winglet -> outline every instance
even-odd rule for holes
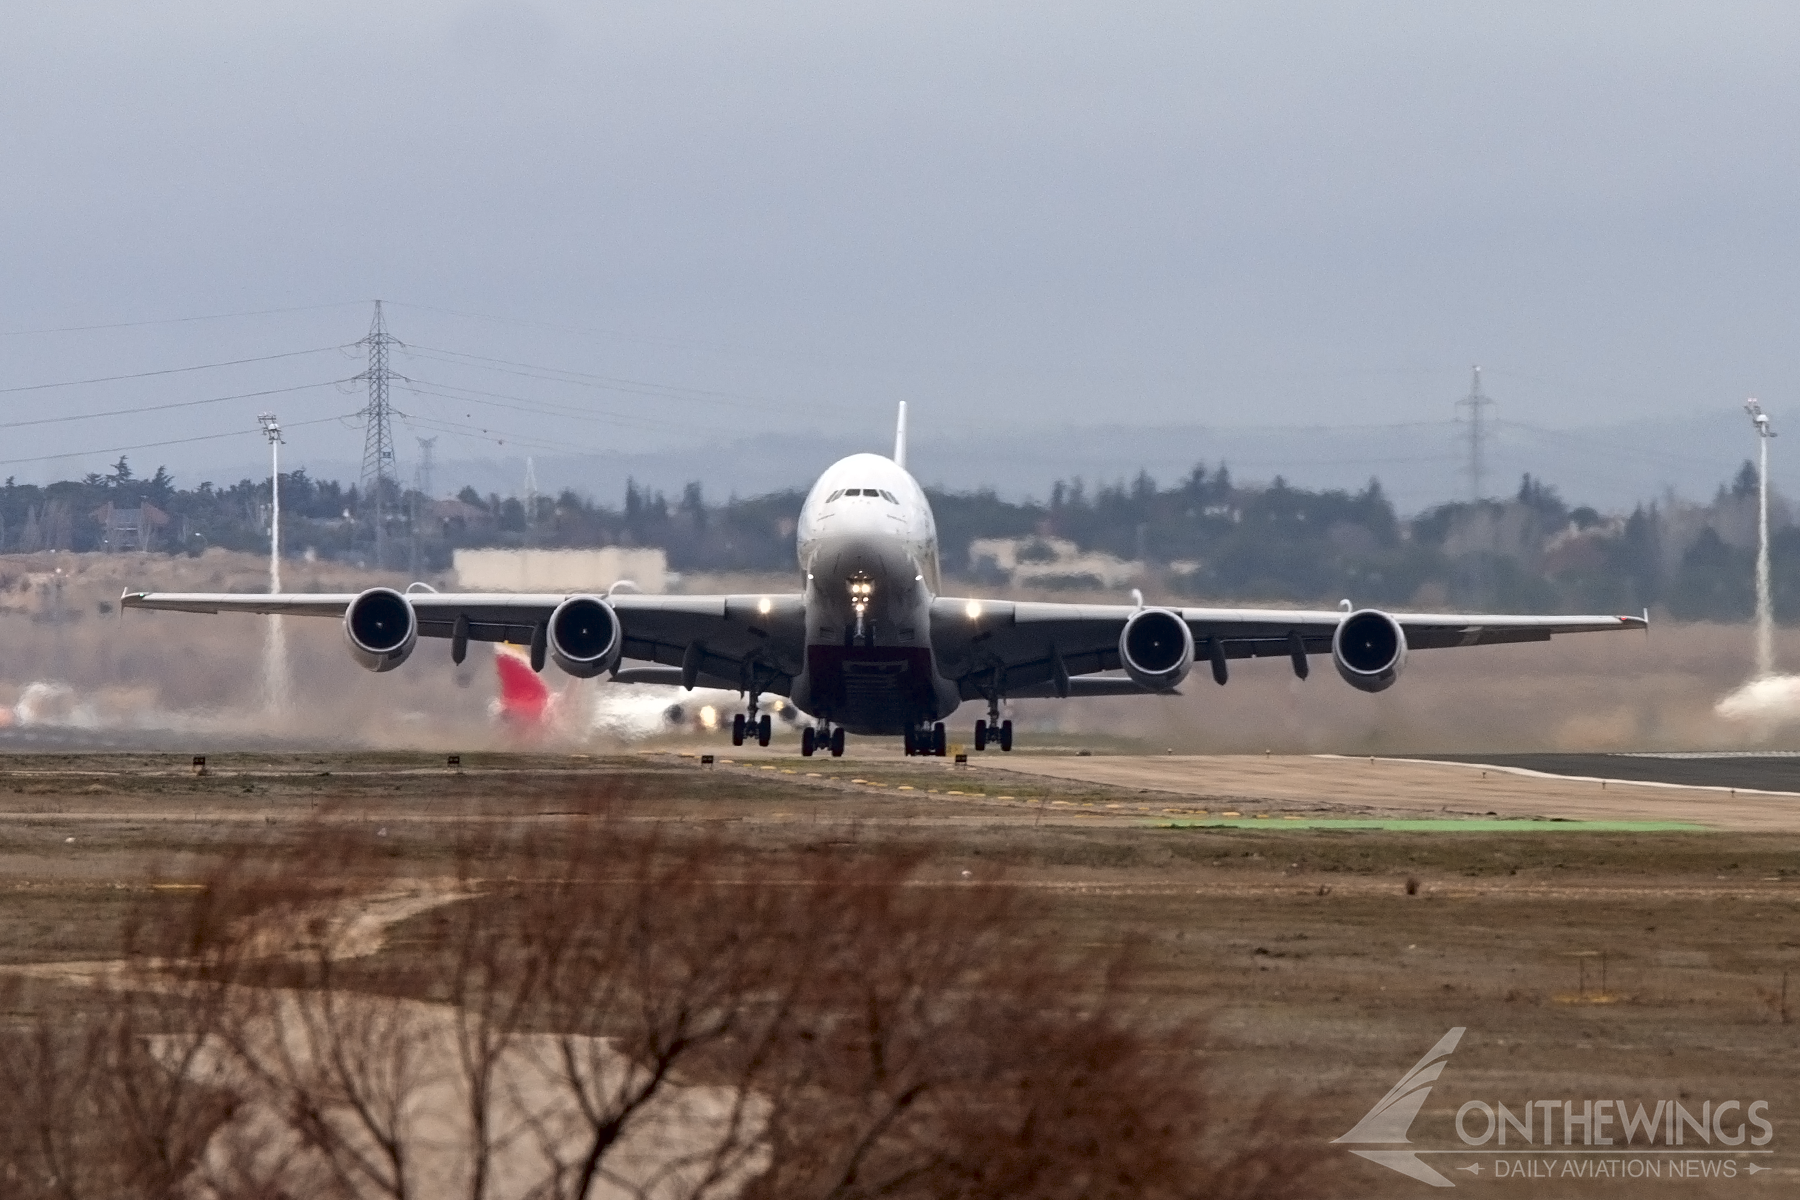
[[[896,465],[904,469],[906,465],[907,431],[907,405],[905,401],[899,402],[895,447],[893,459]]]

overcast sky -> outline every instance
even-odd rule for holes
[[[881,449],[897,399],[913,401],[916,424],[999,440],[1021,424],[1368,424],[1446,421],[1480,361],[1498,418],[1548,428],[1722,413],[1757,392],[1780,421],[1795,412],[1800,178],[1800,9],[1790,4],[992,4],[403,2],[218,4],[15,0],[0,45],[0,389],[313,350],[292,358],[81,387],[0,391],[0,423],[189,401],[345,379],[362,364],[334,350],[366,332],[371,297],[386,297],[415,390],[396,389],[402,459],[434,432],[443,458],[513,451],[711,447],[769,428],[861,433]],[[263,406],[289,421],[294,460],[356,458],[357,427],[321,421],[360,406],[358,392],[325,387],[150,413],[3,430],[0,472],[36,480],[96,469],[108,455],[23,460],[248,429]],[[186,483],[256,459],[243,437],[131,450],[141,470],[166,461]],[[305,311],[64,333],[23,332],[292,308]]]

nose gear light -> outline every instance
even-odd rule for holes
[[[859,641],[866,635],[866,612],[872,598],[873,584],[865,575],[860,574],[849,579],[848,588],[856,623],[855,628],[855,635]]]

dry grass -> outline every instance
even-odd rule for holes
[[[847,856],[750,853],[711,834],[597,818],[578,824],[444,827],[455,870],[436,896],[393,902],[417,864],[358,830],[318,824],[274,847],[240,843],[171,905],[153,892],[124,906],[124,958],[109,966],[63,965],[16,973],[9,1008],[41,1002],[25,985],[86,983],[98,999],[50,1008],[0,1041],[0,1151],[14,1195],[31,1196],[523,1196],[1296,1196],[1319,1152],[1279,1143],[1300,1125],[1288,1110],[1266,1106],[1246,1121],[1206,1087],[1197,1025],[1135,1008],[1131,954],[1067,955],[1025,892],[976,880],[952,889],[918,887],[930,850],[892,846]],[[390,947],[358,918],[380,903],[401,923]]]
[[[1260,1097],[1275,1093],[1303,1106],[1315,1129],[1292,1144],[1317,1150],[1349,1126],[1450,1025],[1471,1030],[1413,1134],[1417,1142],[1446,1143],[1457,1103],[1471,1096],[1754,1094],[1789,1112],[1800,1100],[1790,1071],[1793,1026],[1780,1020],[1780,974],[1800,966],[1800,940],[1785,934],[1800,916],[1800,838],[1771,834],[1394,834],[1332,831],[1163,829],[1032,806],[971,803],[665,760],[479,759],[459,778],[420,756],[227,757],[205,781],[183,776],[181,761],[94,756],[58,764],[75,773],[31,777],[33,815],[0,821],[0,858],[12,887],[0,893],[0,932],[10,961],[117,959],[133,913],[144,930],[186,928],[191,894],[150,890],[151,879],[192,882],[270,854],[330,886],[313,900],[456,889],[459,876],[528,880],[529,860],[511,856],[523,836],[579,839],[598,817],[539,815],[607,812],[627,829],[706,840],[728,879],[774,882],[881,876],[882,863],[911,862],[907,892],[949,898],[1014,895],[1005,939],[1090,982],[1128,942],[1137,948],[1114,1000],[1127,1023],[1204,1030],[1200,1051],[1171,1054],[1181,1079],[1247,1122]],[[420,911],[389,928],[379,954],[345,961],[342,978],[355,989],[446,1001],[445,955],[476,905]],[[37,977],[6,1006],[16,1015],[109,1013],[92,992]],[[1387,1172],[1334,1150],[1317,1177],[1330,1195],[1391,1194]],[[1579,951],[1605,952],[1611,1004],[1582,1003]],[[321,812],[352,842],[327,863],[301,857]],[[1032,1027],[1002,1005],[992,1036],[1020,1045]],[[715,922],[740,902],[701,905]]]

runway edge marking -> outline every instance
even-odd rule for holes
[[[1558,774],[1519,767],[1487,763],[1440,759],[1417,759],[1376,755],[1379,761],[1411,765],[1444,766],[1495,771],[1519,776],[1552,780],[1597,783],[1688,791],[1720,792],[1735,795],[1757,795],[1781,798],[1800,798],[1800,792],[1714,785],[1683,784],[1660,781],[1627,779],[1604,776],[1585,776]],[[1368,755],[1313,754],[1314,758],[1352,762],[1367,761]]]

